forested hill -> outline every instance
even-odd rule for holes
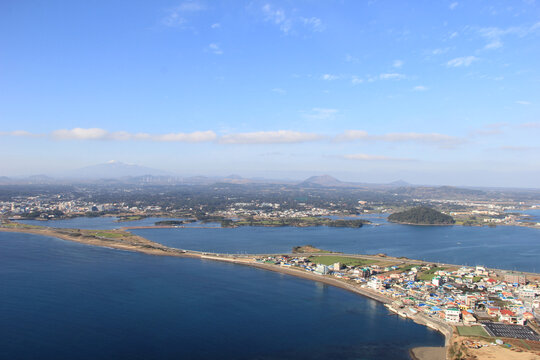
[[[392,222],[401,223],[411,224],[426,225],[449,225],[455,223],[454,219],[450,216],[428,207],[417,207],[405,211],[399,212],[392,214],[388,217],[388,221]]]

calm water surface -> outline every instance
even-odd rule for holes
[[[323,249],[351,253],[373,254],[384,253],[393,256],[403,256],[415,259],[467,265],[478,265],[513,270],[540,272],[540,230],[531,228],[502,226],[494,227],[432,226],[416,226],[385,223],[379,226],[368,225],[359,229],[319,227],[303,228],[288,227],[276,228],[252,227],[242,227],[234,229],[189,229],[185,228],[132,230],[137,234],[164,245],[183,249],[227,253],[269,253],[290,252],[294,246],[310,244]],[[28,223],[58,227],[95,228],[111,228],[123,226],[128,223],[114,223],[112,218],[77,218],[72,220],[40,221],[32,221]],[[144,219],[149,225],[153,224],[158,219]]]
[[[154,217],[144,218],[140,220],[133,221],[117,222],[117,217],[76,217],[76,218],[57,220],[50,220],[46,221],[40,220],[20,220],[17,222],[42,226],[47,226],[59,228],[97,229],[118,229],[123,227],[136,226],[154,226],[156,221],[169,220],[184,220],[177,218],[158,218]],[[200,226],[200,223],[188,223],[183,226]],[[220,226],[216,223],[212,223],[210,224],[206,224],[203,226]]]
[[[415,346],[443,346],[443,337],[436,332],[391,314],[377,302],[324,284],[243,266],[196,260],[153,256],[89,246],[35,235],[0,233],[0,359],[7,359],[217,359],[408,359],[408,348]]]

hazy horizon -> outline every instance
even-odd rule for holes
[[[61,181],[76,181],[85,179],[94,180],[113,178],[119,179],[127,177],[158,176],[181,178],[203,177],[221,179],[233,176],[237,176],[247,180],[270,181],[279,181],[295,183],[299,183],[306,180],[311,177],[328,176],[345,183],[358,183],[378,185],[391,184],[395,182],[404,182],[414,186],[446,186],[463,187],[484,188],[531,189],[540,189],[540,187],[536,186],[529,187],[525,186],[502,186],[483,184],[453,183],[444,182],[440,183],[430,183],[422,180],[418,182],[413,181],[403,178],[388,178],[388,180],[379,180],[379,176],[372,177],[368,174],[364,177],[357,174],[344,172],[334,173],[326,173],[318,171],[306,172],[272,172],[256,173],[249,175],[236,172],[210,173],[196,173],[168,171],[167,169],[163,169],[144,167],[134,164],[129,164],[114,160],[101,164],[96,164],[64,172],[50,173],[38,173],[18,174],[6,177],[15,180],[22,180],[37,176],[44,176]],[[106,175],[98,173],[93,175],[80,175],[80,170],[91,169],[112,164],[128,165],[136,167],[139,169],[136,174],[119,174],[112,171]],[[141,171],[141,169],[148,169],[148,171]]]

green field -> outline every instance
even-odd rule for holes
[[[113,232],[97,232],[92,234],[95,235],[93,236],[106,238],[117,239],[126,236],[125,234]]]
[[[431,281],[435,275],[434,273],[441,270],[444,270],[444,268],[436,267],[432,268],[430,270],[424,271],[418,274],[418,279],[424,281]]]
[[[403,272],[409,272],[413,267],[417,267],[420,265],[412,264],[409,264],[399,267],[398,271]]]
[[[309,258],[310,261],[315,263],[327,265],[331,265],[338,262],[345,265],[352,266],[363,266],[378,263],[378,261],[374,260],[369,260],[349,257],[339,256],[313,256]]]
[[[3,222],[1,226],[7,228],[14,228],[33,229],[40,229],[45,228],[42,226],[32,225],[20,223],[12,222]]]
[[[458,326],[456,327],[460,336],[476,336],[489,337],[488,333],[484,330],[482,326]]]
[[[117,219],[116,222],[126,222],[135,221],[143,219],[147,217],[146,215],[132,215],[130,216],[122,216]]]

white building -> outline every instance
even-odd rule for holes
[[[455,308],[450,308],[445,310],[445,320],[448,322],[455,323],[459,323],[460,321],[460,310]]]

